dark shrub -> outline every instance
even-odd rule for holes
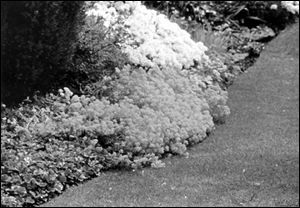
[[[116,67],[121,68],[128,62],[128,58],[126,54],[122,52],[120,48],[120,44],[124,42],[127,34],[121,29],[119,29],[116,31],[111,31],[111,28],[106,28],[103,24],[103,20],[100,18],[96,18],[92,16],[87,16],[85,19],[85,23],[81,29],[79,33],[79,39],[74,56],[74,62],[76,67],[79,71],[83,71],[88,77],[88,82],[91,83],[96,82],[100,80],[105,76],[109,76],[113,74]]]
[[[83,18],[83,12],[82,7],[85,2],[77,1],[5,1],[1,3],[1,101],[8,104],[17,102],[29,95],[35,90],[39,90],[43,93],[55,85],[72,66],[72,57],[75,49],[75,45],[77,38],[77,30],[80,25]]]

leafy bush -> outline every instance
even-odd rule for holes
[[[77,29],[81,24],[82,14],[82,6],[84,2],[76,1],[69,2],[61,1],[57,2],[27,1],[17,1],[15,2],[5,1],[1,3],[1,35],[5,41],[1,41],[1,69],[1,102],[10,103],[22,99],[30,94],[35,90],[46,91],[51,85],[53,88],[53,81],[60,79],[72,65],[72,57],[77,39]]]
[[[127,55],[120,50],[120,44],[125,41],[126,35],[122,29],[113,33],[111,27],[104,27],[104,20],[100,18],[94,18],[91,16],[85,16],[85,23],[81,29],[78,35],[79,39],[76,50],[74,56],[75,67],[81,72],[86,74],[87,78],[87,83],[92,83],[103,79],[104,76],[111,76],[114,72],[116,67],[121,68],[128,62]],[[122,24],[122,20],[118,20],[118,24]]]

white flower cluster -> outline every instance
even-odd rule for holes
[[[281,3],[282,7],[286,8],[288,11],[294,14],[297,14],[295,13],[299,14],[299,1],[281,1]]]
[[[209,61],[207,56],[203,53],[208,49],[200,42],[197,43],[191,40],[189,33],[182,29],[175,23],[170,22],[166,16],[155,11],[147,9],[146,7],[139,2],[128,2],[124,3],[120,2],[98,2],[95,8],[87,13],[89,15],[99,16],[105,19],[105,25],[110,26],[115,24],[118,17],[122,16],[122,17],[126,18],[124,25],[119,25],[119,27],[127,28],[126,30],[131,36],[123,46],[122,45],[124,52],[128,53],[131,61],[134,64],[147,67],[152,67],[155,65],[165,68],[169,67],[178,69],[187,68],[194,65],[195,61],[200,63],[204,61],[204,60]]]
[[[186,149],[186,142],[192,142],[196,143],[205,138],[207,132],[211,131],[214,125],[212,121],[212,117],[209,111],[209,106],[205,97],[198,94],[194,91],[194,85],[188,78],[183,76],[176,71],[171,69],[161,70],[158,68],[151,68],[147,74],[142,68],[132,69],[129,65],[120,72],[120,79],[116,80],[114,91],[116,100],[121,100],[122,105],[129,104],[135,106],[135,110],[125,115],[119,116],[127,119],[126,129],[127,141],[133,143],[139,142],[145,149],[150,145],[154,146],[150,149],[156,148],[155,152],[162,153],[168,151],[179,154],[183,154]],[[127,111],[125,107],[121,113],[122,114]]]

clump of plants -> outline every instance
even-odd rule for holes
[[[111,76],[115,72],[115,68],[121,68],[128,62],[127,55],[120,50],[120,44],[124,42],[126,38],[126,34],[123,30],[113,31],[112,27],[106,27],[103,25],[104,21],[100,18],[94,18],[90,16],[85,16],[85,23],[78,34],[79,39],[74,57],[75,67],[81,72],[86,74],[87,78],[86,83],[81,83],[83,86],[103,79],[106,76]],[[120,18],[117,22],[122,25],[122,20]]]

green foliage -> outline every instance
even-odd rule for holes
[[[84,2],[76,1],[66,2],[68,1],[59,1],[55,2],[51,1],[6,1],[1,3],[1,32],[5,41],[1,42],[1,77],[1,101],[8,103],[22,99],[26,96],[31,94],[35,90],[45,91],[54,86],[53,83],[57,83],[72,66],[72,58],[75,48],[75,44],[77,40],[77,30],[81,23],[83,13],[82,6]]]
[[[200,41],[211,50],[217,51],[220,53],[226,53],[227,51],[228,46],[231,40],[228,34],[224,33],[217,32],[212,30],[211,26],[207,26],[207,28],[206,29],[203,25],[197,24],[193,26],[191,24],[187,30],[191,35],[192,39],[196,42]]]
[[[143,5],[144,4],[148,7],[156,9],[161,11],[170,17],[183,17],[188,20],[192,21],[196,21],[199,23],[209,23],[213,25],[218,22],[221,21],[222,16],[217,16],[214,10],[209,7],[216,4],[212,1],[143,1]]]
[[[37,106],[31,106],[27,105],[15,110],[13,114],[10,113],[10,117],[2,117],[1,122],[1,206],[28,206],[37,205],[45,202],[61,193],[67,186],[74,185],[92,177],[99,175],[101,170],[113,167],[118,164],[120,159],[114,155],[109,153],[101,147],[97,140],[87,137],[79,138],[67,133],[63,135],[57,136],[53,134],[32,134],[32,128],[39,122],[50,123],[46,121],[55,118],[52,111],[49,111],[49,107],[45,109]],[[8,115],[3,111],[0,115]]]
[[[294,15],[281,6],[281,1],[142,1],[148,7],[157,9],[167,14],[170,18],[175,17],[183,17],[188,20],[203,24],[207,24],[208,23],[213,26],[218,26],[225,23],[241,25],[249,27],[255,27],[259,25],[266,25],[277,31],[284,29],[287,24],[294,22],[296,15]],[[273,10],[269,7],[273,4],[279,5],[277,10]]]
[[[80,71],[86,74],[88,78],[88,83],[92,83],[101,80],[106,76],[111,76],[115,71],[115,67],[121,68],[128,62],[126,54],[122,53],[119,45],[126,39],[126,35],[123,30],[116,31],[112,33],[112,27],[106,28],[103,24],[103,20],[100,18],[94,18],[91,16],[87,16],[85,19],[85,23],[81,29],[79,33],[79,39],[74,57],[75,67]]]

